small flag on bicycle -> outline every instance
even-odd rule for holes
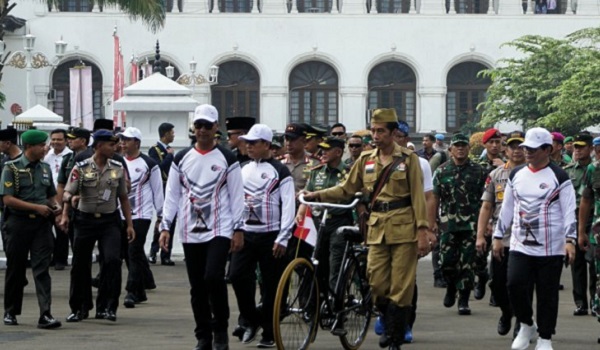
[[[294,231],[294,236],[304,241],[314,247],[316,245],[317,235],[317,230],[313,220],[311,211],[309,206],[308,207],[304,218],[299,224],[296,228],[295,233]]]

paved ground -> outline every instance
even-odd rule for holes
[[[121,307],[118,311],[118,319],[116,323],[100,320],[89,320],[76,324],[63,324],[62,328],[52,331],[43,331],[36,328],[38,309],[32,284],[26,287],[23,315],[18,318],[20,325],[12,327],[0,325],[0,349],[189,349],[194,348],[193,321],[189,301],[189,292],[184,265],[180,256],[175,267],[154,266],[153,270],[159,288],[148,293],[149,301],[132,309]],[[509,349],[511,338],[497,336],[496,327],[500,311],[487,305],[488,298],[471,302],[473,316],[458,316],[455,308],[445,309],[442,305],[443,289],[432,289],[431,262],[423,259],[419,265],[419,284],[420,288],[418,317],[414,332],[415,342],[402,348],[415,350],[432,349]],[[600,332],[600,324],[592,317],[574,317],[570,286],[570,272],[564,269],[563,279],[567,288],[561,294],[558,328],[554,341],[555,349],[599,349],[596,339]],[[53,314],[63,321],[69,312],[68,303],[69,267],[64,271],[51,271],[53,282]],[[321,330],[312,349],[341,349],[338,340],[328,333]],[[231,308],[230,330],[238,315],[233,292],[230,287],[229,297]],[[378,349],[377,337],[371,330],[362,349]],[[255,348],[255,344],[243,345],[234,339],[229,347],[233,350]],[[0,286],[3,286],[5,270],[0,272]],[[4,291],[0,289],[0,299]]]

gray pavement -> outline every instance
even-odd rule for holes
[[[0,324],[0,349],[191,349],[196,345],[193,333],[194,324],[189,301],[189,291],[186,273],[182,257],[178,256],[174,267],[156,265],[152,267],[159,288],[148,293],[149,300],[133,309],[119,308],[117,322],[90,319],[80,323],[63,323],[63,327],[57,330],[45,331],[36,329],[38,310],[31,273],[28,269],[29,285],[25,288],[24,313],[18,317],[20,326],[5,326]],[[418,316],[414,331],[415,343],[402,346],[404,350],[441,349],[510,349],[511,338],[497,335],[496,328],[499,313],[499,309],[488,306],[489,292],[482,301],[471,300],[472,316],[458,316],[456,308],[447,309],[442,306],[444,290],[433,288],[431,260],[422,260],[419,264],[418,276],[419,288]],[[600,324],[591,316],[572,317],[573,305],[570,284],[570,271],[564,269],[562,279],[567,289],[560,292],[560,306],[557,333],[553,341],[555,349],[598,349],[597,338],[600,334]],[[63,271],[50,270],[53,280],[53,315],[63,321],[69,311],[68,304],[69,268]],[[312,349],[341,349],[339,341],[327,332],[320,330]],[[230,332],[237,318],[238,312],[233,291],[229,287],[229,298],[231,310]],[[369,335],[361,349],[373,350],[378,349],[377,336],[373,333],[371,324]],[[245,346],[233,338],[230,345],[231,350],[256,348],[256,342]],[[0,297],[3,297],[4,269],[0,273]],[[536,348],[533,343],[529,349]]]

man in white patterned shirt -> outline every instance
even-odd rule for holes
[[[178,218],[177,230],[183,246],[186,266],[191,287],[191,303],[196,325],[195,334],[198,341],[195,350],[228,350],[228,339],[227,332],[229,312],[225,279],[225,268],[228,252],[238,252],[243,246],[242,216],[244,209],[244,191],[240,165],[232,152],[219,145],[215,145],[214,136],[218,127],[218,112],[214,106],[205,104],[197,107],[194,114],[194,132],[197,140],[195,144],[177,153],[170,168],[166,189],[166,194],[161,225],[160,247],[168,251],[169,229],[176,214]]]

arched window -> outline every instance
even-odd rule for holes
[[[450,8],[450,4],[452,3],[456,12],[460,14],[483,14],[487,13],[490,1],[488,0],[446,0],[446,11],[449,12]]]
[[[415,128],[416,102],[416,77],[414,72],[408,65],[398,62],[384,62],[374,67],[369,74],[368,81],[368,109],[383,108],[395,108],[399,118],[406,121],[411,127]]]
[[[53,111],[57,114],[62,116],[65,123],[69,125],[71,121],[70,100],[70,73],[69,69],[81,64],[79,60],[74,59],[63,63],[58,66],[54,72],[52,78],[52,84],[50,97],[53,98]],[[102,89],[103,81],[101,73],[98,67],[94,64],[86,60],[81,60],[85,65],[92,67],[92,88],[93,110],[93,116],[94,120],[103,117],[103,104]]]
[[[229,117],[238,116],[248,116],[255,117],[258,123],[260,117],[259,113],[260,109],[260,78],[257,70],[251,65],[242,61],[229,61],[219,65],[219,69],[218,84],[211,86],[211,101],[218,111],[222,121]]]
[[[58,7],[59,11],[64,12],[91,12],[93,8],[93,2],[89,0],[59,0]]]
[[[338,121],[338,76],[333,67],[325,63],[316,61],[308,61],[297,66],[291,71],[289,82],[290,89],[289,93],[290,99],[290,122],[298,122],[321,125],[332,125]]]
[[[411,5],[411,0],[377,0],[377,9],[378,13],[408,13]]]
[[[473,130],[475,124],[479,122],[481,111],[477,108],[479,104],[485,100],[487,90],[491,83],[491,79],[479,77],[477,73],[488,68],[480,63],[470,62],[465,62],[454,66],[449,72],[447,78],[447,100],[446,123],[446,128],[448,132],[460,131],[469,132]]]

